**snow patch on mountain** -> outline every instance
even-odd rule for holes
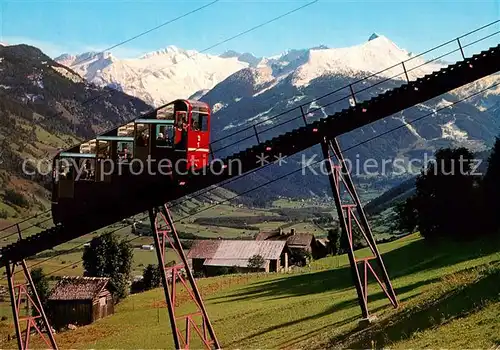
[[[218,112],[220,110],[227,106],[227,105],[220,102],[217,103],[212,106],[212,114],[214,114]]]
[[[468,136],[467,132],[464,131],[457,127],[455,124],[456,119],[454,119],[441,126],[442,135],[441,137],[445,139],[451,139],[460,142],[466,141],[468,140]]]
[[[438,109],[449,107],[454,105],[454,103],[449,101],[445,99],[441,99],[441,100],[436,106],[437,110]]]
[[[303,100],[303,99],[307,97],[308,96],[302,95],[301,96],[297,96],[287,101],[287,103],[286,107],[288,108],[297,104],[297,102],[299,102]]]
[[[404,115],[403,114],[399,117],[392,117],[395,119],[401,121],[404,125],[417,139],[421,140],[425,140],[412,125],[407,122]]]

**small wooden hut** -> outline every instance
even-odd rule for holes
[[[106,287],[110,278],[94,277],[63,277],[56,285],[51,292],[48,299],[48,311],[51,321],[53,327],[57,329],[63,328],[69,324],[78,325],[86,325],[114,313],[114,302],[111,294]]]

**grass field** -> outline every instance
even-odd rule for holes
[[[392,347],[390,348],[428,347],[487,348],[500,345],[500,332],[498,320],[500,307],[500,238],[463,244],[444,242],[431,246],[415,234],[400,240],[379,245],[401,305],[397,311],[393,309],[378,286],[372,280],[368,287],[370,309],[380,320],[361,332],[357,327],[360,314],[346,256],[329,257],[313,262],[311,266],[290,274],[253,274],[201,279],[199,285],[207,305],[208,312],[223,348],[302,348],[307,349]],[[116,313],[91,325],[55,335],[60,348],[172,348],[172,344],[167,309],[159,306],[164,297],[161,289],[130,296],[116,307]],[[14,344],[5,342],[7,332],[14,333],[7,320],[0,323],[2,348],[11,348]],[[179,302],[179,313],[192,310],[182,297]],[[368,252],[358,251],[360,256]]]

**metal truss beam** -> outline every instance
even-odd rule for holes
[[[50,349],[58,349],[55,339],[34,284],[29,270],[25,261],[23,260],[18,263],[7,263],[6,268],[9,290],[11,304],[13,315],[18,347],[21,350],[29,349],[32,331],[36,332]],[[14,275],[16,266],[21,266],[25,281],[24,283],[16,283]],[[26,303],[27,314],[23,316],[22,313],[24,300]],[[26,329],[22,330],[21,325],[22,321],[26,321]],[[47,332],[47,336],[43,335],[43,331]]]
[[[369,224],[353,183],[337,140],[324,137],[321,144],[322,148],[323,156],[325,160],[330,183],[343,235],[347,236],[349,244],[348,256],[363,318],[369,321],[370,317],[367,303],[368,283],[368,270],[373,275],[393,306],[397,308],[399,304],[381,256],[378,249]],[[366,258],[356,258],[353,243],[353,233],[356,228],[360,231],[373,255]],[[371,261],[375,261],[379,271],[373,268]]]
[[[175,347],[177,349],[189,349],[191,340],[192,332],[198,335],[206,349],[221,349],[194,278],[188,264],[187,259],[183,250],[170,213],[165,204],[158,208],[154,208],[149,210],[151,226],[154,231],[154,236],[155,244],[161,275],[172,331]],[[196,307],[197,311],[195,312],[182,315],[177,315],[176,308],[176,285],[179,281]],[[166,255],[166,250],[168,246],[176,252],[180,259],[181,263],[171,266],[167,266]],[[179,327],[179,322],[185,322],[185,330],[183,333]]]

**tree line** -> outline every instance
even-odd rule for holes
[[[414,232],[418,230],[425,239],[432,240],[447,237],[455,239],[472,239],[498,233],[500,229],[500,171],[500,138],[497,137],[488,160],[488,165],[484,175],[476,171],[477,164],[471,151],[465,148],[450,148],[442,149],[436,152],[435,160],[422,170],[416,181],[416,191],[414,195],[396,205],[395,210],[395,224],[396,228],[406,232]]]

